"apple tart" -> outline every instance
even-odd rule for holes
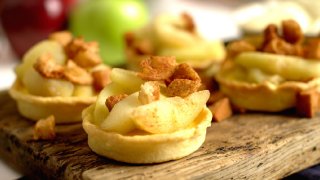
[[[175,15],[163,14],[155,18],[150,24],[143,28],[132,32],[128,32],[125,36],[126,48],[126,52],[128,68],[138,70],[140,61],[151,55],[164,56],[175,56],[178,63],[189,63],[193,68],[204,69],[214,63],[219,63],[225,58],[225,51],[223,43],[218,40],[207,40],[200,36],[196,29],[196,26],[191,16],[185,12],[180,15]]]
[[[206,130],[211,124],[212,114],[205,105],[209,97],[209,91],[205,90],[197,91],[201,83],[199,77],[195,71],[187,64],[176,64],[175,59],[167,57],[151,57],[141,62],[142,72],[137,73],[132,71],[121,69],[113,68],[110,75],[112,82],[103,89],[98,96],[96,103],[85,109],[82,114],[83,118],[83,127],[88,136],[88,143],[90,148],[98,154],[115,160],[130,163],[158,163],[181,158],[190,154],[198,149],[205,140]]]
[[[94,42],[86,42],[80,38],[75,38],[68,32],[58,32],[50,35],[48,39],[42,41],[33,46],[23,57],[22,63],[16,67],[15,72],[17,77],[9,92],[12,98],[16,100],[19,112],[27,118],[35,121],[53,115],[55,119],[56,123],[69,123],[81,121],[81,113],[84,108],[95,102],[97,94],[105,85],[109,83],[109,79],[110,67],[103,65],[98,53],[98,44]]]
[[[227,46],[228,58],[221,71],[217,74],[216,78],[219,83],[222,92],[227,95],[235,106],[246,109],[251,110],[271,112],[277,112],[295,107],[300,115],[312,117],[317,110],[318,102],[318,96],[320,85],[320,50],[320,39],[315,39],[309,40],[305,39],[299,26],[294,20],[287,20],[282,23],[282,31],[281,36],[278,31],[278,27],[272,24],[267,27],[264,32],[263,40],[259,46],[255,46],[245,41],[236,41]]]

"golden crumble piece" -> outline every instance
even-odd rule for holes
[[[33,136],[35,140],[51,140],[55,138],[56,137],[55,128],[55,117],[52,115],[46,118],[38,120],[34,127],[34,132]]]
[[[244,40],[240,40],[232,42],[226,46],[227,50],[228,58],[232,58],[243,52],[253,51],[257,51],[256,50],[255,46],[254,46],[248,42]]]
[[[109,75],[110,77],[110,69],[105,68],[107,69],[98,70],[91,73],[93,78],[93,85],[96,91],[100,91],[102,89],[108,84],[111,82]]]
[[[107,98],[105,102],[105,104],[109,111],[111,111],[115,104],[116,104],[122,100],[123,99],[127,97],[129,95],[125,94],[117,94],[119,95],[114,95]]]
[[[148,81],[141,85],[141,90],[139,92],[138,98],[141,103],[144,104],[148,104],[154,101],[159,100],[160,96],[160,87],[158,82],[154,81]]]
[[[100,56],[99,55],[99,46],[97,42],[86,42],[81,38],[74,38],[66,47],[65,49],[67,54],[69,58],[73,60],[75,63],[84,68],[88,68],[93,67],[101,63],[102,61]]]
[[[199,76],[195,70],[189,65],[185,63],[181,63],[183,64],[179,64],[176,68],[171,78],[172,79],[187,79],[195,81],[201,81],[200,77]]]
[[[301,42],[303,41],[304,37],[302,30],[300,26],[296,21],[292,20],[286,20],[282,21],[282,31],[284,40],[292,44],[302,43]]]
[[[262,48],[264,48],[268,43],[274,39],[278,39],[280,38],[278,33],[278,29],[276,25],[274,24],[269,24],[265,29],[263,33],[263,39]]]
[[[93,79],[91,75],[87,71],[76,64],[71,60],[68,60],[68,61],[64,70],[64,75],[67,80],[73,83],[81,85],[91,85],[93,81]]]
[[[58,31],[60,32],[56,32],[49,35],[48,39],[56,41],[61,44],[61,45],[65,47],[66,46],[71,42],[72,38],[73,38],[71,33],[68,31]]]
[[[168,80],[171,77],[175,70],[176,65],[176,61],[174,57],[164,57],[156,56],[152,56],[148,58],[141,61],[140,65],[142,69],[142,72],[141,72],[137,75],[143,79],[143,80],[156,81]]]
[[[310,41],[305,47],[305,54],[304,54],[306,58],[315,59],[319,59],[320,61],[320,39],[313,39],[315,40],[310,40]]]
[[[47,53],[43,54],[39,57],[34,65],[35,70],[41,75],[46,78],[52,78],[59,79],[63,78],[63,74],[64,68],[56,63],[51,54],[50,54]]]
[[[233,115],[232,108],[230,102],[228,98],[224,97],[216,101],[211,105],[208,106],[213,115],[213,121],[218,122],[219,122]]]
[[[168,86],[166,89],[166,95],[170,97],[178,96],[183,97],[185,97],[197,91],[201,85],[201,83],[200,81],[196,81],[187,79],[174,79]]]
[[[196,30],[196,26],[193,20],[192,16],[189,16],[191,15],[185,12],[181,14],[181,16],[184,20],[185,24],[184,30],[185,29],[190,32],[195,32]]]
[[[300,91],[302,92],[298,93],[296,98],[297,100],[296,104],[296,108],[297,112],[300,116],[305,117],[311,118],[315,116],[316,112],[320,111],[319,110],[319,93],[314,89],[309,89],[311,90]]]
[[[287,42],[280,38],[279,38],[271,40],[263,49],[263,52],[274,53],[272,54],[288,55],[292,55],[301,56],[303,53],[303,48],[299,45],[293,45]]]

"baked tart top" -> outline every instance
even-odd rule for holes
[[[68,97],[72,96],[77,97],[89,97],[94,96],[110,81],[108,76],[110,69],[108,66],[104,65],[98,53],[100,48],[96,42],[86,42],[81,38],[73,37],[71,33],[63,31],[51,34],[48,39],[42,41],[33,46],[23,57],[22,62],[16,68],[17,81],[25,87],[25,93],[38,96],[49,97],[54,97],[59,96]]]
[[[137,130],[152,134],[171,133],[189,126],[204,108],[209,97],[208,90],[198,91],[201,84],[200,76],[187,64],[176,64],[174,57],[158,57],[152,56],[142,61],[141,64],[142,71],[138,73],[132,71],[116,68],[112,69],[110,76],[112,82],[101,91],[95,104],[94,113],[94,123],[102,129],[109,132],[114,132],[122,134],[130,133]]]
[[[138,60],[131,60],[137,57],[142,57],[151,55],[164,56],[175,56],[178,63],[187,63],[196,68],[203,68],[207,67],[214,62],[221,62],[225,56],[225,51],[223,43],[218,40],[209,41],[202,37],[200,35],[197,31],[196,25],[193,20],[192,16],[186,13],[178,15],[163,14],[158,16],[147,26],[141,29],[131,32],[129,32],[125,35],[128,63],[138,63],[132,61],[140,61]]]
[[[320,74],[320,48],[320,39],[314,38],[305,38],[299,25],[294,20],[287,20],[282,22],[281,33],[275,25],[271,24],[265,29],[261,43],[252,43],[248,41],[241,40],[230,43],[227,47],[228,54],[227,61],[223,66],[222,70],[217,75],[217,79],[223,91],[228,94],[233,102],[238,106],[254,110],[269,111],[279,111],[297,106],[305,102],[299,102],[298,95],[304,91],[312,89],[317,93],[320,84],[319,80]],[[273,103],[267,103],[265,98],[270,98],[267,100]],[[251,93],[252,98],[246,98]],[[287,98],[281,98],[280,95]],[[239,93],[231,93],[231,91]]]

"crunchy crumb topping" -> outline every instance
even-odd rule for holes
[[[201,85],[201,80],[199,76],[195,70],[189,65],[185,63],[177,65],[174,57],[165,57],[153,56],[147,59],[146,59],[141,62],[142,72],[138,74],[142,79],[152,81],[158,81],[165,82],[167,86],[165,90],[166,95],[171,97],[176,96],[185,97],[198,90]]]
[[[320,94],[315,89],[311,89],[309,90],[305,90],[298,93],[296,99],[297,100],[296,104],[296,108],[297,112],[300,116],[305,117],[311,118],[315,116],[316,112],[318,112],[320,107],[319,100]]]
[[[91,85],[93,81],[93,79],[91,75],[84,69],[80,67],[72,61],[70,60],[69,59],[64,69],[64,75],[66,79],[73,83],[83,85]]]
[[[285,40],[286,41],[292,44],[295,44],[300,43],[304,40],[304,36],[302,30],[300,26],[296,21],[292,20],[285,20],[283,21],[282,22],[282,28],[283,36]]]
[[[45,53],[46,54],[42,54],[37,60],[33,67],[34,67],[37,72],[44,77],[49,78],[56,78],[58,79],[63,78],[64,74],[64,70],[62,66],[57,64],[53,58],[51,54]]]
[[[201,83],[200,81],[196,81],[187,79],[174,79],[168,86],[166,90],[166,94],[170,97],[178,96],[183,97],[185,97],[197,91],[201,85]]]
[[[148,58],[141,61],[140,65],[142,70],[143,71],[137,75],[143,79],[143,80],[154,81],[160,81],[169,79],[171,77],[175,70],[176,65],[176,61],[174,57],[164,57],[156,56],[152,56]]]
[[[110,69],[106,68],[107,69],[96,70],[98,71],[93,71],[91,74],[93,78],[93,85],[96,91],[100,91],[102,89],[108,84],[111,82],[110,75],[109,77],[110,73]]]
[[[117,94],[119,95],[114,95],[107,98],[105,102],[105,104],[109,111],[111,111],[115,104],[116,104],[122,100],[123,99],[127,97],[129,95],[125,94]]]
[[[73,38],[71,33],[68,31],[58,31],[60,32],[56,32],[49,35],[48,39],[50,39],[56,41],[61,44],[61,45],[65,47],[65,46],[71,42],[72,38]]]
[[[281,34],[278,30],[277,26],[274,24],[269,24],[265,29],[263,35],[263,40],[260,47],[256,47],[245,40],[232,42],[227,47],[228,57],[232,58],[242,52],[249,51],[259,51],[276,54],[297,56],[304,57],[310,59],[320,59],[320,40],[319,38],[308,40],[307,39],[305,43],[304,36],[302,30],[300,26],[296,21],[292,20],[286,20],[282,21],[281,30],[282,30]]]
[[[222,120],[226,119],[231,116],[232,116],[233,112],[232,113],[232,109],[229,98],[224,97],[216,101],[211,105],[208,106],[213,115],[213,121],[218,122],[222,121]]]
[[[34,139],[37,140],[51,140],[55,138],[56,137],[55,128],[55,117],[52,115],[46,118],[38,120],[34,127]]]
[[[195,81],[199,81],[201,80],[200,77],[196,71],[189,65],[185,63],[183,63],[176,66],[176,68],[172,76],[170,77],[173,79],[187,79]]]
[[[89,68],[97,65],[101,63],[102,61],[99,55],[99,47],[97,42],[86,42],[81,38],[74,38],[66,47],[65,49],[66,53],[70,59],[72,59],[75,63],[84,68]]]
[[[185,25],[184,29],[185,29],[190,32],[192,32],[192,33],[196,31],[196,26],[191,15],[185,12],[181,14],[181,16],[183,19],[185,23]]]
[[[143,104],[148,104],[154,101],[159,100],[160,96],[160,87],[158,82],[154,81],[148,81],[141,85],[141,90],[139,91],[139,95],[138,97],[139,101]]]
[[[254,46],[246,41],[244,40],[237,40],[239,41],[235,41],[227,45],[226,49],[227,49],[228,58],[232,58],[243,52],[253,51],[257,51],[256,50],[255,46]]]

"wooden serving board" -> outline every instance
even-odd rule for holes
[[[91,151],[87,145],[87,137],[82,129],[81,124],[57,126],[57,139],[50,141],[32,141],[32,131],[34,123],[20,116],[17,111],[15,103],[9,96],[7,92],[1,92],[0,97],[0,154],[18,167],[26,174],[34,178],[74,179],[155,179],[175,178],[192,179],[275,179],[287,176],[293,173],[316,164],[320,162],[320,118],[304,119],[288,115],[273,115],[251,114],[235,116],[220,123],[214,123],[208,129],[206,141],[198,151],[182,159],[159,164],[145,165],[133,165],[117,162],[97,155]]]

